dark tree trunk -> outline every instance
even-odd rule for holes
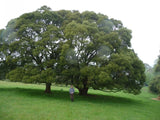
[[[82,89],[78,88],[79,92],[79,95],[87,95],[88,91],[88,88],[80,88]]]
[[[46,86],[45,93],[51,93],[51,83],[46,83]]]

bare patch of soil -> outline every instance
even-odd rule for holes
[[[152,98],[152,100],[155,100],[160,101],[160,96],[156,98]]]

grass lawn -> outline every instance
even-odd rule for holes
[[[70,101],[69,94],[68,92],[69,88],[65,87],[52,86],[52,94],[44,94],[45,85],[26,84],[20,83],[14,83],[10,82],[0,81],[0,120],[160,120],[160,101],[156,101],[151,99],[158,96],[149,93],[147,87],[143,88],[141,95],[134,95],[121,92],[115,93],[108,93],[100,91],[89,90],[89,96],[79,96],[77,89],[75,95],[75,101],[73,102]]]

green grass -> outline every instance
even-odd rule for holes
[[[141,95],[134,95],[121,92],[115,93],[108,93],[100,91],[89,90],[89,96],[79,96],[77,89],[75,95],[75,101],[73,102],[70,101],[69,94],[68,92],[69,88],[65,87],[52,86],[52,94],[44,94],[45,85],[26,84],[20,83],[14,83],[10,82],[0,81],[0,120],[160,120],[160,112],[159,114],[160,106],[160,101],[155,101],[150,98],[158,97],[148,92],[148,88],[143,88]]]

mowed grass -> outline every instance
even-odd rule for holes
[[[155,101],[151,99],[158,96],[152,94],[148,92],[148,88],[146,87],[142,89],[142,93],[139,95],[134,95],[121,92],[115,93],[108,93],[100,91],[93,90],[89,90],[89,96],[78,96],[78,90],[76,90],[75,97],[75,101],[71,103],[69,96],[69,92],[68,94],[69,87],[52,86],[52,94],[44,94],[45,85],[39,84],[41,85],[32,84],[14,83],[10,82],[0,81],[0,120],[160,120],[160,101]]]

